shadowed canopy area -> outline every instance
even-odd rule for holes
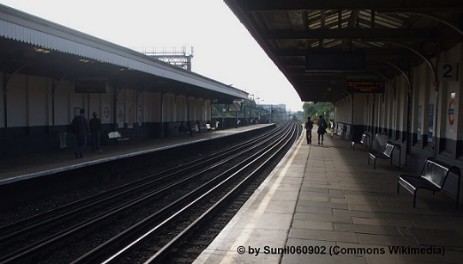
[[[391,0],[387,1],[363,0],[350,1],[320,0],[305,1],[301,0],[224,0],[294,87],[302,101],[329,101],[334,103],[348,96],[350,89],[358,89],[367,92],[382,88],[384,82],[408,70],[413,66],[435,57],[439,52],[447,50],[461,40],[463,35],[463,1],[457,0]],[[434,72],[430,73],[436,78],[436,67],[432,66]]]

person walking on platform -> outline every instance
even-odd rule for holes
[[[310,118],[310,117],[311,116],[307,117],[307,120],[305,124],[306,134],[307,144],[311,144],[312,140],[312,132],[311,134],[313,127],[313,122]]]
[[[92,150],[95,151],[102,152],[100,139],[101,139],[102,126],[101,121],[98,117],[97,119],[97,113],[93,111],[93,117],[89,122],[91,136],[92,144]]]
[[[76,146],[75,151],[74,153],[76,158],[83,158],[83,153],[86,147],[87,141],[87,136],[89,132],[89,128],[87,120],[84,115],[86,110],[82,109],[80,111],[80,115],[76,116],[73,120],[71,124],[73,131],[76,136]]]
[[[319,118],[318,123],[318,127],[317,131],[318,135],[318,144],[321,145],[319,144],[323,145],[323,140],[325,132],[326,134],[327,123],[325,119],[324,120],[322,115],[320,115]],[[321,138],[321,142],[320,140]]]

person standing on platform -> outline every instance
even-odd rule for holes
[[[190,121],[187,121],[187,130],[191,138],[193,135],[193,131],[192,126]]]
[[[101,122],[99,118],[97,118],[97,113],[93,111],[93,118],[89,120],[90,129],[92,144],[92,150],[95,151],[102,152],[100,139],[101,139],[102,126]]]
[[[180,136],[184,136],[188,131],[186,127],[185,126],[183,121],[182,120],[179,126],[178,131]]]
[[[74,153],[76,158],[83,158],[83,153],[86,147],[87,141],[87,136],[89,133],[89,128],[87,120],[84,115],[86,110],[82,109],[80,111],[80,115],[76,116],[73,120],[71,124],[73,130],[77,140],[76,145],[75,151]]]
[[[319,116],[318,125],[318,131],[317,129],[318,137],[318,144],[324,145],[323,144],[323,140],[325,132],[326,134],[327,123],[325,119],[324,119],[322,115]],[[320,140],[321,138],[321,142]]]
[[[307,144],[311,144],[312,140],[312,132],[311,134],[313,127],[313,122],[310,118],[310,117],[311,116],[307,117],[307,120],[305,124],[306,134]]]

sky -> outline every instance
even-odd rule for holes
[[[253,95],[258,104],[285,104],[288,111],[302,111],[302,102],[292,86],[228,7],[222,0],[134,0],[130,1],[94,0],[65,1],[61,0],[0,0],[0,3],[22,11],[122,46],[138,50],[156,48],[165,48],[189,46],[194,47],[194,56],[192,60],[192,71],[207,77],[245,91]]]

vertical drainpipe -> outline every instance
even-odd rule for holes
[[[3,152],[2,154],[6,156],[7,152],[8,152],[8,148],[7,144],[8,140],[7,141],[8,132],[7,134],[8,128],[8,116],[7,97],[7,74],[5,73],[3,73],[2,83],[3,87],[3,95],[4,115],[4,124],[3,143]]]
[[[352,93],[351,108],[351,129],[352,127],[351,132],[351,141],[354,142],[354,93]],[[325,118],[326,120],[326,117]]]
[[[187,115],[186,119],[188,119],[185,121],[189,122],[187,121],[191,121],[190,118],[190,98],[189,94],[186,98],[187,108]]]
[[[238,128],[238,109],[236,109],[235,116],[236,120],[235,121],[235,128]],[[271,121],[271,111],[270,113],[270,123]]]
[[[208,119],[212,127],[212,108],[213,110],[212,103],[212,99],[210,100],[210,104],[209,106],[210,110]]]
[[[373,146],[373,142],[375,138],[374,138],[376,133],[375,130],[374,125],[375,127],[375,94],[372,94],[372,121],[371,132],[370,148],[374,147]]]
[[[440,143],[437,142],[438,138],[437,135],[438,125],[437,123],[439,119],[438,118],[439,110],[438,112],[439,100],[439,83],[436,76],[434,84],[436,96],[435,106],[434,113],[435,111],[434,116],[433,137],[433,148],[432,146],[433,152],[433,157],[435,158],[437,155],[439,151],[438,150],[440,147]]]
[[[142,117],[140,113],[139,112],[140,98],[141,94],[142,96],[143,90],[141,91],[137,89],[136,92],[136,107],[135,121],[137,129],[137,134],[140,134],[140,129],[142,121],[141,119]]]
[[[55,115],[56,109],[55,103],[56,95],[56,89],[62,81],[64,79],[68,76],[68,74],[64,74],[60,79],[55,81],[54,79],[52,82],[52,126],[55,127],[56,125],[56,119]]]
[[[55,127],[55,91],[57,86],[57,82],[55,81],[53,81],[52,84],[52,94],[51,98],[52,102],[51,101],[52,115],[52,124],[53,130]]]
[[[87,109],[85,110],[87,115],[87,120],[90,120],[91,115],[90,110],[90,93],[87,93],[86,107]]]
[[[116,85],[114,85],[113,90],[113,131],[117,131],[117,101],[118,93]]]
[[[161,88],[160,97],[160,138],[163,138],[164,136],[164,125],[163,114],[164,94]]]
[[[409,83],[407,91],[407,122],[406,127],[407,125],[406,132],[406,138],[405,165],[406,163],[407,157],[411,152],[412,141],[411,130],[411,125],[412,119],[411,121],[412,111],[412,85],[410,76],[408,76],[408,81]],[[410,69],[408,72],[410,73]]]

